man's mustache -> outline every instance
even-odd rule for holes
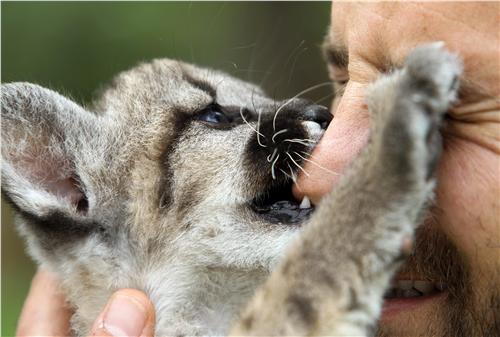
[[[414,250],[405,263],[400,269],[397,278],[401,279],[422,280],[435,283],[439,283],[448,289],[450,296],[461,294],[465,291],[469,280],[468,273],[465,262],[458,249],[449,237],[443,232],[432,217],[416,230]]]

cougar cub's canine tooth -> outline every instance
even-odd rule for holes
[[[299,207],[302,209],[309,208],[311,207],[311,204],[309,198],[306,196],[305,195]]]

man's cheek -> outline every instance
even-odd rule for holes
[[[299,175],[298,183],[294,187],[294,192],[299,198],[307,194],[313,202],[318,202],[321,197],[328,193],[340,177],[345,169],[359,153],[366,144],[369,134],[370,121],[369,116],[363,95],[365,86],[351,82],[346,89],[344,95],[339,101],[334,113],[334,117],[323,137],[310,158],[314,163],[306,162],[304,169],[309,176],[303,173]]]
[[[500,188],[498,178],[499,156],[489,150],[469,141],[451,137],[446,140],[444,153],[439,166],[438,175],[437,202],[440,210],[437,215],[439,224],[448,236],[456,245],[471,265],[485,264],[481,267],[488,268],[489,263],[494,263],[493,259],[498,259],[497,247],[500,240],[498,215],[500,210],[499,199]]]

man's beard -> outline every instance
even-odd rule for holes
[[[500,295],[498,281],[498,271],[494,271],[487,283],[489,287],[476,288],[471,279],[472,268],[464,261],[466,261],[452,241],[434,225],[424,225],[419,228],[416,233],[415,250],[399,272],[403,279],[418,279],[436,283],[443,282],[446,286],[447,295],[443,304],[428,316],[415,319],[408,317],[408,321],[413,321],[413,326],[419,326],[418,332],[404,334],[412,337],[421,336],[454,336],[458,337],[481,336],[487,337],[492,336],[500,336]],[[382,326],[377,333],[377,337],[390,336],[402,336],[401,332],[396,331],[396,327],[387,329]],[[424,328],[422,324],[428,324]]]

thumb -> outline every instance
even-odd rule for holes
[[[104,309],[94,323],[91,332],[91,336],[149,337],[154,335],[155,313],[152,303],[144,293],[135,289],[121,289],[113,294],[111,298],[106,305]]]

